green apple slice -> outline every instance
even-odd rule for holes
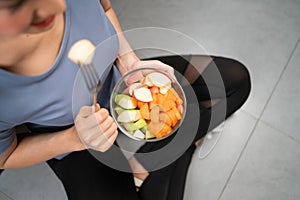
[[[123,94],[117,94],[115,97],[115,102],[120,106],[125,109],[133,109],[137,107],[137,103],[136,99],[133,98],[127,95]]]
[[[116,106],[114,110],[118,113],[116,114],[119,114],[123,111],[125,110],[119,106]]]
[[[151,139],[156,137],[156,136],[152,134],[148,131],[146,131],[145,136],[146,139]]]
[[[126,123],[122,123],[122,124],[127,131],[131,133],[133,133],[133,131],[137,130],[136,125],[135,127],[134,122],[128,122]]]
[[[136,99],[143,102],[149,102],[153,101],[152,95],[150,89],[146,88],[139,88],[135,89],[133,93]]]
[[[145,126],[139,129],[145,134],[145,138],[148,139],[155,138],[156,136],[150,133],[148,129],[148,125],[146,126]]]
[[[145,137],[144,133],[138,129],[138,130],[135,131],[133,135],[135,137],[140,139],[144,139]]]
[[[134,122],[123,123],[123,125],[127,131],[128,130],[130,132],[132,132],[143,127],[147,125],[146,121],[143,119],[139,119],[138,121]]]
[[[138,120],[142,118],[139,110],[126,110],[122,111],[119,115],[117,119],[118,122],[124,123],[133,122]]]

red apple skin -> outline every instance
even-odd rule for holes
[[[152,94],[159,93],[159,88],[155,86],[154,86],[150,88],[150,90]]]

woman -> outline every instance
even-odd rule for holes
[[[188,56],[187,60],[180,56],[157,58],[168,64],[157,61],[140,61],[136,55],[130,50],[124,37],[120,34],[117,51],[113,51],[109,56],[116,59],[116,65],[109,66],[105,69],[109,72],[104,77],[105,83],[99,95],[99,102],[101,107],[96,113],[92,113],[91,102],[89,98],[83,99],[74,121],[72,107],[72,93],[74,84],[76,80],[78,69],[66,56],[72,44],[79,39],[87,38],[95,44],[99,44],[117,33],[121,33],[121,29],[115,14],[108,0],[91,0],[83,2],[78,0],[46,0],[42,1],[30,0],[0,0],[0,135],[0,169],[27,167],[41,162],[46,161],[63,183],[69,199],[181,199],[183,194],[185,175],[195,146],[193,145],[175,162],[160,170],[153,172],[135,173],[138,178],[146,180],[139,193],[136,192],[131,172],[127,173],[112,169],[98,161],[86,151],[87,147],[96,151],[109,152],[118,134],[117,127],[105,106],[109,95],[113,86],[120,76],[131,69],[147,65],[156,66],[173,74],[173,67],[184,75],[190,65],[189,60],[206,60],[203,73],[210,74],[210,65],[216,64],[224,81],[227,98],[226,118],[239,108],[247,99],[250,89],[250,85],[248,71],[239,63],[230,59],[218,58],[211,60],[207,57],[195,56]],[[209,130],[211,106],[222,105],[222,98],[216,97],[218,102],[214,105],[207,104],[210,99],[206,84],[200,76],[190,81],[201,104],[200,109],[204,120],[201,120],[195,141],[201,138]],[[163,175],[166,181],[180,165],[184,167],[179,173],[180,177],[176,176],[178,182],[183,183],[176,190],[181,193],[166,194],[175,186],[166,187],[160,179]],[[148,168],[135,159],[131,159],[128,168],[136,170]],[[157,144],[145,145],[138,152],[152,151],[163,146],[165,142]],[[16,127],[24,124],[31,134],[16,135]],[[154,193],[151,188],[155,182],[160,182],[162,191]],[[120,162],[127,163],[120,153]],[[220,123],[220,118],[211,128]],[[98,142],[93,142],[96,137]]]

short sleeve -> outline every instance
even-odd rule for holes
[[[16,135],[16,133],[15,128],[4,129],[6,128],[4,124],[0,122],[0,154],[1,154],[7,150],[13,142]]]

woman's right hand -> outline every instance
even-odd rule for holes
[[[108,109],[98,107],[97,111],[93,114],[91,106],[83,106],[80,110],[75,120],[75,125],[77,132],[82,144],[87,148],[90,148],[99,151],[104,152],[108,150],[113,144],[116,139],[118,133],[117,129],[117,125],[115,123],[113,119],[109,114]]]

